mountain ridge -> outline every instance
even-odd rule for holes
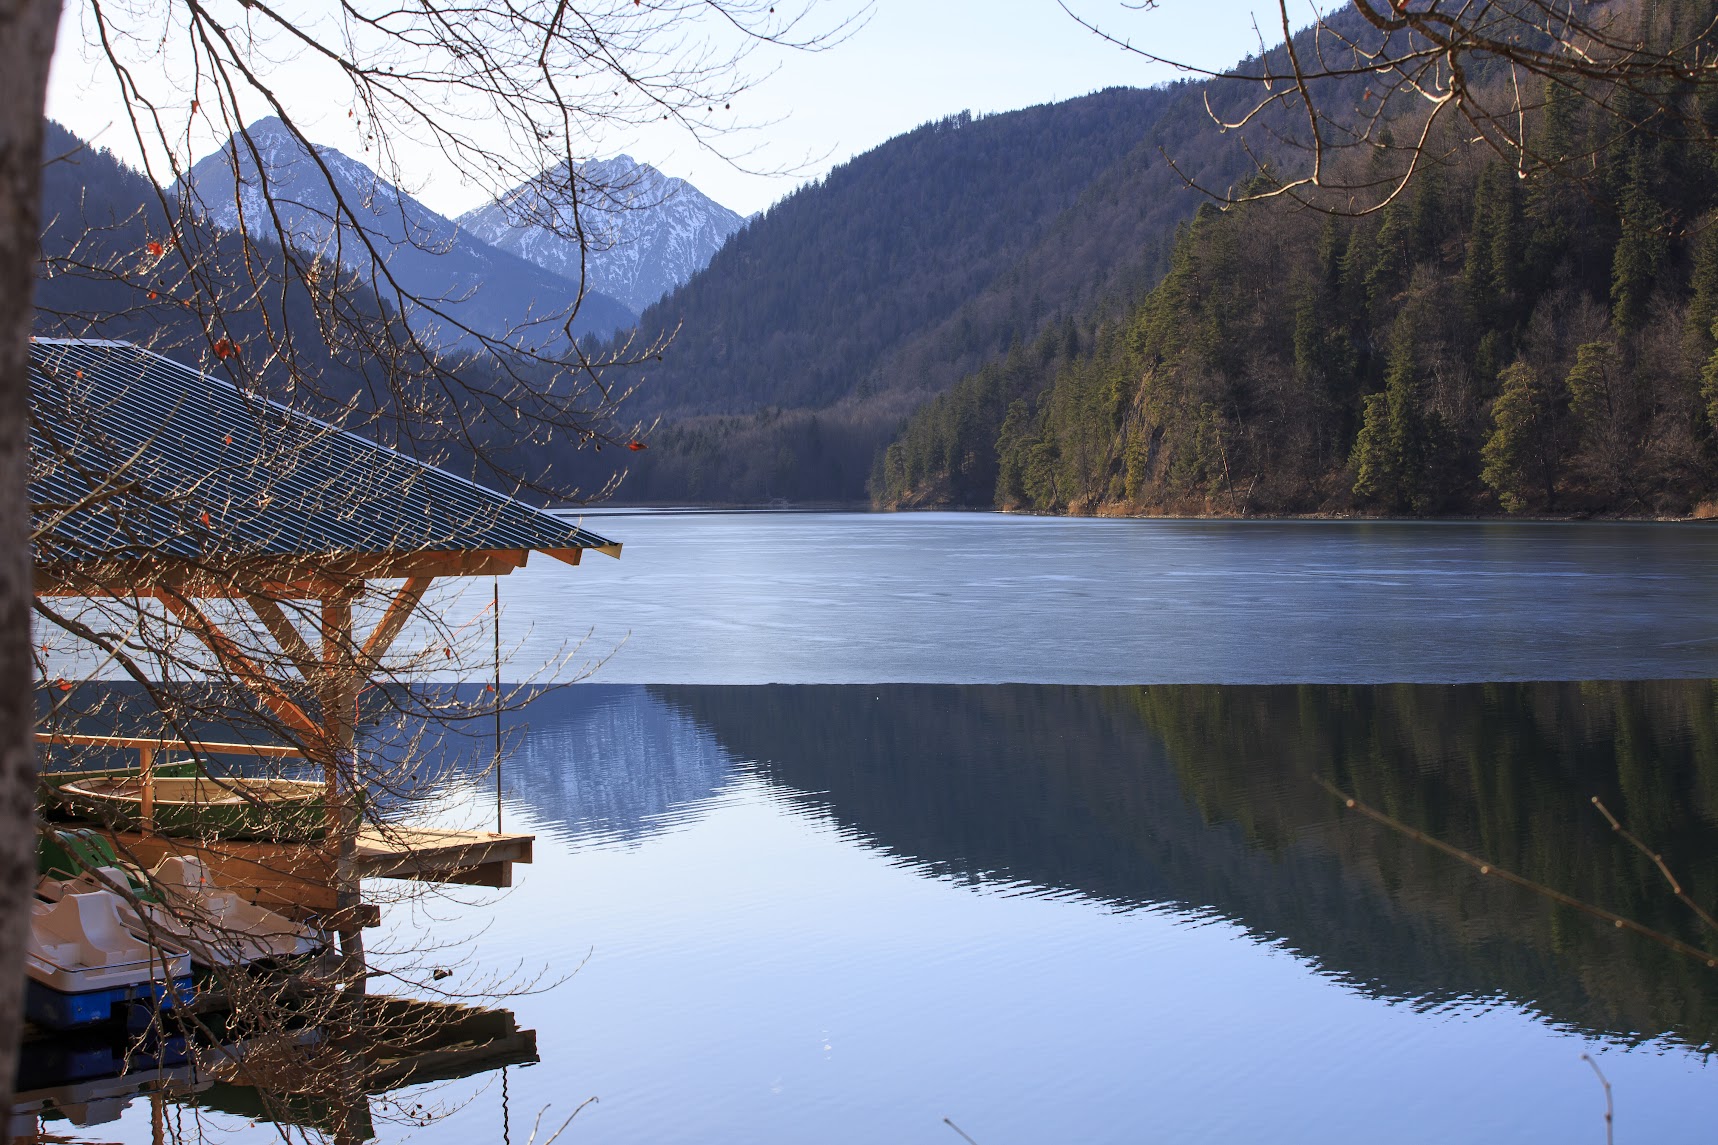
[[[378,292],[406,311],[414,329],[447,347],[469,346],[476,340],[457,325],[488,338],[541,348],[562,338],[560,317],[578,300],[571,333],[603,336],[631,327],[636,316],[619,301],[590,290],[580,299],[577,284],[485,242],[398,189],[365,164],[332,147],[315,146],[316,158],[339,187],[346,218],[321,172],[303,170],[311,158],[277,118],[268,117],[246,127],[242,147],[237,136],[193,165],[180,188],[210,225],[287,243],[307,253],[325,254],[377,281]],[[444,312],[446,323],[427,312],[431,308]]]
[[[592,289],[608,294],[637,311],[647,308],[707,265],[714,253],[748,220],[711,199],[688,181],[669,176],[624,154],[612,159],[558,166],[457,218],[458,225],[482,240],[574,282],[586,281]],[[577,211],[566,201],[568,183],[577,189]]]

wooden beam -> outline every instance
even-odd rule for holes
[[[156,558],[128,561],[53,562],[35,567],[35,591],[38,596],[90,598],[148,596],[165,589],[185,599],[248,598],[256,594],[278,600],[321,600],[361,587],[366,580],[416,577],[505,575],[526,565],[531,550],[433,551],[368,554],[298,554],[213,561]],[[553,550],[554,554],[572,554],[582,550]]]
[[[578,565],[582,554],[586,549],[574,547],[536,550],[572,565]],[[606,545],[594,546],[592,550],[616,559],[620,558],[623,546],[619,543],[612,543]]]
[[[378,662],[391,646],[431,585],[433,578],[428,576],[415,576],[409,578],[393,598],[384,614],[365,643],[360,655],[363,667],[367,670]]]
[[[191,602],[164,591],[157,591],[153,595],[181,620],[185,627],[212,651],[225,668],[255,691],[263,703],[274,715],[312,743],[321,742],[323,734],[314,721],[271,680],[240,648]]]
[[[527,564],[529,550],[494,550],[465,552],[386,554],[354,558],[339,564],[341,571],[368,579],[396,579],[417,576],[477,576],[506,575]]]
[[[277,600],[260,594],[247,594],[247,601],[286,655],[307,682],[315,680],[319,671],[317,657],[297,628],[286,615]]]
[[[303,758],[303,753],[299,748],[276,745],[255,745],[239,743],[207,743],[148,737],[135,737],[37,732],[34,737],[37,743],[76,746],[91,746],[157,750],[177,747],[199,754],[255,756],[269,758]]]

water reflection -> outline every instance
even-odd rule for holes
[[[672,820],[677,810],[714,795],[730,776],[731,759],[714,738],[673,705],[652,701],[636,686],[587,685],[540,694],[523,712],[511,716],[503,778],[506,788],[527,800],[537,818],[579,842],[637,841]],[[468,749],[481,766],[485,745]]]
[[[321,1006],[205,1008],[196,1016],[135,1034],[109,1026],[69,1032],[28,1031],[21,1047],[8,1131],[13,1141],[70,1141],[56,1129],[110,1127],[138,1100],[148,1105],[148,1140],[155,1144],[196,1141],[237,1126],[267,1124],[280,1139],[322,1140],[347,1145],[373,1140],[387,1123],[421,1128],[433,1124],[442,1113],[420,1087],[538,1061],[535,1031],[519,1028],[511,1011],[408,998],[363,996]]]
[[[1644,858],[1619,842],[1588,803],[1599,794],[1663,854],[1697,901],[1718,902],[1718,719],[1709,682],[1360,687],[1190,687],[902,686],[655,687],[649,694],[688,716],[790,797],[817,808],[860,837],[937,876],[1072,892],[1124,907],[1168,904],[1233,920],[1369,994],[1427,1005],[1505,998],[1566,1026],[1630,1042],[1666,1034],[1704,1048],[1718,1032],[1718,976],[1687,958],[1463,867],[1417,843],[1343,813],[1311,777],[1325,776],[1414,826],[1560,890],[1701,945],[1716,947]]]
[[[435,905],[435,937],[471,930],[478,964],[543,966],[564,985],[506,1002],[542,1037],[546,1067],[512,1072],[512,1111],[563,1117],[579,1099],[601,1096],[574,1131],[603,1142],[938,1140],[947,1113],[984,1141],[1568,1139],[1598,1127],[1593,1078],[1578,1058],[1595,1037],[1647,1051],[1599,1055],[1627,1098],[1631,1135],[1666,1141],[1711,1118],[1711,1088],[1701,1056],[1718,1027],[1712,971],[1672,952],[1490,878],[1343,810],[1314,780],[1322,776],[1418,828],[1569,893],[1703,945],[1708,943],[1645,859],[1617,841],[1587,801],[1598,794],[1661,851],[1698,902],[1718,902],[1718,702],[1710,682],[1436,687],[973,686],[575,687],[545,693],[507,732],[508,828],[540,831],[536,860],[511,892]],[[378,1098],[371,1127],[380,1137],[468,1145],[507,1125],[507,1090],[495,1079],[458,1090],[461,1109],[422,1129]],[[491,739],[476,734],[447,792],[492,815]],[[240,1140],[268,1139],[218,1087],[181,1104]],[[125,1141],[147,1141],[148,1106],[134,1101]]]

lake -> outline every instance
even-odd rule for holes
[[[592,554],[576,572],[543,557],[503,581],[503,633],[512,664],[535,669],[585,638],[576,666],[607,656],[597,680],[633,683],[907,682],[1178,683],[1370,682],[1718,676],[1718,525],[1099,520],[978,514],[784,514],[600,514],[584,523],[626,545],[620,561]]]
[[[561,1140],[591,1142],[1096,1142],[1604,1141],[1605,1096],[1587,1054],[1614,1087],[1618,1141],[1704,1141],[1717,1113],[1718,970],[1548,893],[1636,920],[1664,940],[1717,949],[1646,858],[1615,835],[1589,801],[1595,795],[1647,841],[1703,905],[1718,899],[1718,531],[1703,526],[1079,521],[970,515],[615,515],[592,524],[628,546],[622,561],[530,568],[502,581],[503,640],[531,671],[578,638],[608,654],[589,682],[545,693],[514,728],[503,778],[506,828],[537,832],[536,858],[507,892],[467,888],[392,907],[371,945],[378,965],[433,933],[451,974],[435,988],[477,994],[496,982],[541,989],[499,1001],[536,1033],[540,1063],[370,1099],[380,1139],[457,1142],[539,1139],[592,1096]],[[214,1140],[278,1140],[277,1129],[190,1099],[168,1111]],[[492,778],[453,776],[436,810],[448,822],[493,821]],[[87,1140],[150,1141],[149,1107],[140,1100]],[[1408,833],[1420,831],[1541,888],[1524,887],[1435,850]],[[1398,829],[1346,809],[1330,787],[1392,816]]]

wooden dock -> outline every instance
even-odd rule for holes
[[[336,909],[335,863],[329,849],[321,843],[276,843],[235,840],[200,841],[155,834],[103,831],[120,856],[147,869],[171,854],[189,854],[200,858],[219,882],[252,903],[295,916],[324,915]],[[502,888],[512,885],[512,865],[532,862],[534,835],[374,825],[361,829],[356,841],[354,866],[360,878],[389,878]],[[373,907],[362,911],[362,925],[375,925],[379,914]]]
[[[356,861],[360,877],[420,880],[500,888],[512,886],[512,868],[515,863],[532,863],[534,835],[390,826],[385,833],[368,826],[357,836]]]

